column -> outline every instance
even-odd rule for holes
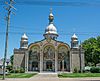
[[[25,54],[25,72],[28,72],[28,51],[26,51]]]
[[[61,70],[60,67],[60,60],[58,63],[58,70],[60,71]]]
[[[57,50],[55,50],[55,72],[59,71],[58,70],[58,57]]]
[[[40,61],[38,61],[38,72],[40,69]]]
[[[72,51],[70,51],[70,56],[69,54],[70,58],[69,56],[70,60],[69,59],[70,63],[69,61],[70,65],[70,72],[72,72]]]
[[[40,53],[40,72],[44,71],[43,70],[43,50],[41,48]]]
[[[64,58],[62,61],[62,71],[64,71]]]
[[[44,63],[43,66],[44,69],[42,70],[46,71],[47,70],[46,67],[46,61],[42,62]]]

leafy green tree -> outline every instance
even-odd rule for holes
[[[13,65],[13,62],[14,56],[13,54],[10,58],[11,65]]]
[[[91,65],[96,66],[96,64],[100,62],[100,36],[96,37],[98,38],[89,38],[89,39],[84,41],[82,44],[83,48],[85,51],[85,65]]]

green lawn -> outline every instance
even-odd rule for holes
[[[37,74],[38,73],[13,73],[6,75],[6,78],[29,78]],[[2,75],[0,75],[0,78],[2,78]]]
[[[59,76],[57,77],[64,78],[71,78],[84,77],[100,77],[100,73],[62,73],[57,75]]]

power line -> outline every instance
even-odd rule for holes
[[[78,35],[100,35],[100,32],[74,32]],[[25,32],[26,33],[29,35],[42,35],[44,33],[40,32]],[[72,35],[74,33],[72,32],[66,32],[68,33],[63,32],[59,32],[59,35]],[[12,35],[23,34],[24,32],[20,32],[22,31],[18,32],[13,32],[11,31],[8,33]],[[5,34],[5,32],[0,32],[0,34]]]
[[[34,7],[34,5],[47,6],[77,6],[75,7],[81,6],[79,7],[84,6],[100,6],[100,2],[99,1],[95,1],[91,2],[86,1],[82,2],[84,1],[80,2],[82,1],[78,2],[66,1],[67,2],[59,1],[48,1],[40,0],[42,1],[38,0],[16,0],[16,4],[19,5],[33,5]],[[4,1],[0,1],[0,5],[4,5]]]
[[[33,30],[35,30],[37,32],[38,31],[38,32],[44,32],[45,30],[44,29],[42,30],[42,29],[38,29],[38,28],[32,28],[32,27],[28,26],[28,28],[24,26],[14,26],[12,25],[10,26],[10,30],[15,30],[16,31],[16,30],[26,30],[27,33],[29,31],[29,32],[32,32],[32,31],[34,32]],[[85,31],[85,32],[83,31],[83,32],[79,32],[77,31],[75,33],[79,33],[79,34],[92,34],[95,33],[96,34],[96,33],[99,33],[100,34],[100,32],[94,31],[94,32],[87,32]],[[61,33],[65,33],[65,31],[62,31],[62,30],[58,30],[59,33],[61,32]],[[74,33],[74,32],[70,32],[70,33]],[[17,31],[20,32],[20,31]],[[3,23],[2,23],[3,24]],[[5,24],[4,25],[5,25]],[[31,30],[31,31],[30,30]],[[21,31],[22,32],[22,31]]]

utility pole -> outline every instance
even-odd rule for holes
[[[5,47],[4,57],[3,64],[3,78],[1,79],[5,80],[5,78],[6,66],[5,67],[7,57],[8,45],[8,35],[10,24],[10,16],[12,7],[14,9],[16,9],[12,6],[14,3],[14,1],[12,0],[10,0],[9,4],[8,2],[6,2],[4,3],[8,5],[9,6],[4,8],[7,10],[7,14],[6,21],[7,21],[6,34]]]
[[[81,55],[82,51],[82,45],[80,40],[79,52],[80,56],[80,71],[82,74],[82,53]]]

